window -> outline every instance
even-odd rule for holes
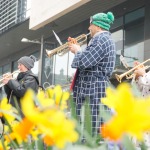
[[[111,29],[116,31],[112,33],[112,36],[115,41],[116,45],[116,51],[117,55],[116,60],[116,67],[123,67],[122,64],[121,62],[120,64],[120,55],[123,55],[129,67],[133,67],[133,63],[134,61],[138,61],[142,62],[144,59],[144,8],[141,8],[137,10],[129,13],[122,17],[117,19],[116,20],[113,25]],[[124,24],[122,24],[123,22],[123,17],[124,19]]]
[[[11,68],[10,64],[7,64],[1,67],[0,68],[1,77],[2,79],[2,75],[6,73],[11,72]],[[1,99],[5,96],[6,97],[3,86],[1,87],[0,88],[0,99]],[[1,82],[0,85],[2,84]]]
[[[143,8],[141,8],[137,10],[127,14],[126,16],[125,14],[125,24],[127,24],[134,21],[139,20],[139,19],[144,17],[145,13],[145,9]]]
[[[126,15],[125,18],[125,24],[126,22],[124,29],[124,55],[126,58],[127,62],[129,65],[129,66],[133,67],[133,62],[136,61],[142,62],[144,59],[144,8],[140,8],[142,9],[139,9]]]
[[[9,72],[11,72],[11,68],[10,64],[5,64],[7,65],[2,66],[2,72],[3,74]]]
[[[63,85],[67,84],[68,80],[67,82],[68,72],[68,53],[64,54],[63,56],[59,56],[59,55],[58,53],[55,57],[55,73],[54,71],[55,77],[55,82],[54,80],[55,85],[58,84]]]
[[[117,31],[113,33],[112,34],[112,38],[114,39],[116,47],[116,67],[120,66],[121,65],[120,60],[120,55],[122,55],[123,47],[123,29]]]

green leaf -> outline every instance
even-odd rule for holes
[[[20,116],[15,113],[13,113],[7,110],[4,110],[0,109],[0,113],[1,112],[5,114],[7,114],[14,117],[15,118],[20,121],[22,120]],[[6,119],[5,120],[6,122]]]
[[[1,140],[3,149],[6,150],[6,148],[4,142],[4,138],[3,136]]]
[[[99,107],[100,111],[98,119],[99,117],[99,121],[101,118],[102,117],[105,123],[106,121],[107,123],[108,119],[109,121],[112,116],[110,112],[111,111],[105,110],[109,108],[107,108],[106,109],[104,105],[100,105],[100,109]],[[107,106],[106,105],[106,107],[107,107]]]
[[[35,145],[36,149],[40,150],[44,150],[44,144],[40,136],[39,137],[37,141],[35,141]]]
[[[141,150],[147,150],[148,149],[144,142],[141,142],[140,146]]]
[[[49,146],[45,148],[47,149],[45,150],[53,150],[53,147]]]
[[[15,106],[18,111],[18,112],[20,115],[21,117],[22,111],[16,98],[17,97],[13,97],[13,98],[15,105]]]
[[[28,149],[31,150],[35,149],[36,141],[32,140],[33,141],[29,140],[31,141],[28,140]]]
[[[39,107],[40,108],[42,108],[41,104],[40,104],[39,100],[35,94],[34,93],[34,98],[33,98],[35,105]]]
[[[107,150],[107,148],[106,144],[104,144],[101,146],[94,148],[88,147],[90,146],[82,145],[71,145],[69,143],[65,149],[66,150]]]
[[[77,120],[79,123],[79,119],[76,114],[76,105],[73,99],[73,97],[70,93],[70,96],[69,101],[68,99],[70,109],[71,115],[72,118]]]
[[[83,106],[84,108],[84,115],[83,113],[84,117],[84,120],[83,120],[85,128],[85,129],[89,135],[90,136],[92,137],[92,122],[91,109],[89,103],[89,98],[86,98]]]
[[[136,150],[131,140],[131,138],[130,140],[128,136],[124,136],[122,142],[123,147],[125,147],[125,149],[130,150]]]
[[[5,137],[6,135],[8,139],[9,137],[10,142],[9,143],[10,147],[15,148],[13,149],[17,149],[19,146],[18,142],[16,140],[12,140],[8,134],[5,134]]]

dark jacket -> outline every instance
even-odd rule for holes
[[[20,100],[24,95],[28,89],[32,89],[33,91],[37,93],[38,91],[39,84],[38,77],[31,72],[32,71],[26,71],[28,72],[23,72],[19,73],[17,79],[15,80],[13,79],[9,80],[9,81],[5,86],[4,84],[4,89],[7,95],[7,97],[9,101],[9,103],[11,103],[15,108],[15,104],[14,99],[16,98],[17,101],[20,107]]]

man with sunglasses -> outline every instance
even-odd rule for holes
[[[76,78],[74,82],[73,92],[73,96],[74,100],[76,103],[76,111],[78,116],[80,116],[80,113],[81,107],[87,97],[88,97],[89,103],[91,110],[91,115],[92,123],[91,121],[93,135],[99,131],[100,124],[102,123],[102,119],[98,119],[100,105],[103,105],[100,103],[101,99],[101,98],[105,97],[105,90],[108,85],[109,79],[111,76],[115,66],[116,54],[115,44],[113,40],[109,31],[110,27],[114,20],[114,16],[111,11],[107,13],[100,13],[93,15],[90,19],[90,25],[88,29],[89,29],[91,36],[92,37],[87,47],[82,51],[81,52],[81,47],[77,44],[69,44],[69,49],[73,54],[74,52],[74,57],[71,67],[77,69]]]

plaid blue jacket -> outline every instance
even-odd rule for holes
[[[115,44],[113,40],[112,39],[110,32],[106,31],[98,33],[97,33],[91,40],[85,50],[81,52],[76,53],[72,63],[72,68],[77,68],[79,73],[78,74],[74,89],[73,90],[74,94],[74,98],[81,99],[86,97],[84,96],[89,96],[91,100],[95,101],[100,102],[100,98],[105,96],[105,89],[107,85],[108,80],[112,74],[115,64],[116,55]]]

